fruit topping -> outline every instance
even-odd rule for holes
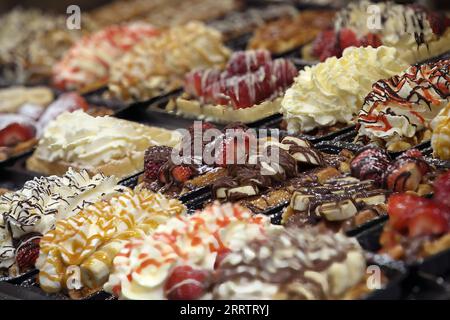
[[[294,78],[297,74],[296,68],[290,61],[283,59],[272,60],[268,51],[264,50],[253,50],[249,51],[242,51],[236,52],[232,55],[225,71],[221,72],[215,69],[193,71],[186,75],[185,80],[185,91],[191,95],[199,98],[203,103],[224,105],[228,105],[236,109],[243,108],[247,108],[278,96],[288,87],[292,84]]]
[[[193,171],[191,168],[191,167],[180,165],[181,166],[177,166],[172,169],[172,175],[176,182],[183,183],[190,179],[194,172]]]
[[[27,141],[35,137],[36,133],[36,129],[31,123],[25,122],[11,122],[11,123],[4,125],[2,129],[0,129],[0,146],[12,147],[16,145],[21,142]]]
[[[425,198],[415,195],[405,193],[392,195],[389,199],[388,204],[389,221],[385,229],[384,233],[391,232],[396,232],[409,237],[428,236],[437,236],[447,233],[450,229],[450,207],[447,206],[448,202],[449,185],[450,175],[447,173],[438,177],[434,184],[434,196],[431,198]],[[383,245],[388,246],[396,245],[395,235],[382,235]]]
[[[40,249],[39,245],[40,241],[40,237],[32,237],[27,240],[23,241],[19,246],[16,252],[16,261],[20,271],[24,272],[30,269],[34,268],[37,259],[39,255],[39,251]]]
[[[201,270],[194,270],[191,266],[178,266],[173,269],[170,275],[165,284],[165,296],[170,300],[194,300],[200,298],[204,294],[207,287],[206,283],[208,279],[208,272]]]
[[[362,180],[365,180],[369,179],[375,181],[378,185],[382,185],[382,177],[390,162],[390,158],[387,153],[383,150],[378,148],[370,147],[363,150],[358,154],[354,158],[351,162],[351,174],[356,177]]]
[[[369,46],[376,48],[382,45],[381,39],[375,34],[370,33],[359,39],[353,30],[347,28],[343,28],[338,32],[331,30],[326,30],[319,34],[314,41],[312,51],[314,56],[320,59],[320,61],[325,61],[327,58],[335,56],[340,58],[345,48],[356,46],[354,47]]]
[[[446,173],[441,175],[435,180],[433,185],[434,189],[434,198],[437,202],[442,204],[449,208],[450,208],[450,171]]]
[[[172,151],[172,148],[165,146],[153,146],[148,149],[145,154],[144,159],[144,178],[147,183],[151,182],[157,178],[159,173],[159,170],[164,163],[169,159]]]

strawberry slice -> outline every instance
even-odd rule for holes
[[[219,80],[221,75],[221,71],[216,69],[210,69],[206,70],[199,70],[193,71],[187,74],[185,78],[185,91],[190,94],[197,97],[204,95],[206,88]]]
[[[0,130],[0,146],[12,147],[16,145],[21,142],[27,141],[35,137],[36,133],[35,127],[30,124],[20,123],[15,122],[5,126],[4,128]]]
[[[227,81],[227,96],[229,96],[232,106],[236,109],[251,107],[254,104],[255,100],[254,90],[255,86],[254,82],[255,80],[254,75],[250,74],[246,76],[235,77]]]
[[[428,12],[427,17],[433,32],[435,34],[439,36],[443,34],[446,30],[449,25],[449,18],[444,15],[445,14],[434,12]]]
[[[316,38],[313,43],[312,51],[314,56],[318,58],[322,61],[326,60],[326,58],[333,56],[338,56],[339,54],[337,39],[336,33],[332,30],[325,30],[320,33]]]
[[[389,224],[396,230],[400,232],[406,230],[409,221],[414,214],[415,209],[422,206],[426,205],[431,200],[414,195],[403,193],[405,194],[395,194],[389,197],[388,204]]]
[[[296,68],[291,61],[284,59],[277,59],[272,62],[271,68],[271,72],[276,80],[276,88],[283,91],[290,86],[293,82],[295,77],[297,76],[298,72]]]
[[[361,45],[365,47],[370,46],[374,48],[377,48],[382,45],[382,43],[381,39],[377,34],[369,33],[363,37],[361,41]]]
[[[358,39],[355,33],[351,30],[346,28],[339,31],[339,45],[342,51],[346,48],[354,46],[357,47],[361,46],[362,44]]]
[[[203,296],[207,287],[207,281],[209,273],[207,271],[199,270],[195,270],[190,266],[184,265],[186,266],[178,266],[173,269],[164,286],[164,290],[166,297],[170,300],[194,300],[199,298]]]
[[[449,208],[450,208],[450,171],[446,173],[441,175],[435,180],[433,185],[434,187],[434,200],[438,203],[442,204]]]
[[[16,261],[20,271],[24,272],[30,269],[34,268],[37,259],[39,255],[40,245],[39,247],[40,239],[39,237],[37,238],[33,238],[26,241],[21,244],[18,249],[16,253]]]
[[[180,182],[178,183],[183,183],[190,179],[191,178],[193,174],[193,170],[189,167],[180,165],[181,166],[177,166],[172,169],[171,173],[175,181]]]
[[[257,70],[260,66],[270,62],[271,60],[271,55],[269,51],[260,49],[261,50],[236,51],[231,57],[227,65],[227,72],[231,75],[238,75]]]
[[[409,220],[408,225],[408,236],[413,237],[427,235],[439,235],[445,233],[449,230],[449,223],[442,208],[434,202],[430,201],[426,203],[426,204],[416,208],[414,211],[414,216]]]

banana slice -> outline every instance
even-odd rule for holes
[[[325,203],[321,205],[316,208],[316,214],[320,215],[329,221],[339,221],[346,220],[352,217],[357,213],[357,209],[354,204],[352,200],[348,199],[347,200],[343,200],[339,202],[335,202]]]

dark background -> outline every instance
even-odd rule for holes
[[[113,1],[109,0],[0,0],[0,13],[7,11],[16,6],[29,7],[36,7],[47,10],[60,13],[66,13],[66,8],[70,5],[75,4],[80,6],[82,10],[89,10],[99,6]],[[450,10],[450,0],[417,0],[416,2],[424,4],[431,8],[442,9]],[[397,2],[410,2],[412,1],[397,0]]]
[[[11,9],[16,6],[29,7],[35,7],[60,13],[66,13],[67,6],[75,4],[79,5],[82,10],[89,10],[98,6],[111,2],[113,2],[109,0],[0,0],[0,14]]]

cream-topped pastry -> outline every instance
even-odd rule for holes
[[[114,260],[114,268],[109,280],[104,287],[106,291],[114,294],[122,299],[149,299],[182,298],[189,299],[201,297],[203,291],[194,297],[180,296],[179,288],[184,285],[198,285],[193,274],[183,273],[176,282],[172,275],[182,269],[200,269],[206,272],[214,270],[214,266],[224,253],[245,247],[249,241],[257,239],[264,239],[268,233],[275,232],[282,227],[271,225],[269,216],[253,215],[250,211],[229,203],[222,205],[216,203],[202,211],[191,216],[179,217],[171,219],[165,224],[160,226],[152,235],[140,241],[129,242]]]
[[[434,56],[438,56],[450,50],[450,20],[444,13],[432,11],[420,5],[398,4],[392,1],[378,2],[364,1],[351,1],[345,8],[337,12],[333,30],[324,30],[316,39],[312,45],[302,49],[305,59],[311,55],[323,61],[330,56],[340,56],[345,48],[352,46],[361,47],[383,45],[396,48],[399,52],[399,56],[412,64]]]
[[[112,63],[120,58],[136,44],[143,39],[153,37],[158,35],[159,31],[149,24],[140,22],[127,24],[110,26],[83,38],[74,45],[53,68],[53,81],[57,87],[66,90],[76,90],[86,91],[106,84],[109,78],[109,71]]]
[[[109,90],[116,96],[124,100],[142,100],[154,97],[162,93],[166,93],[182,86],[184,74],[197,68],[224,67],[230,52],[223,44],[221,33],[198,22],[191,22],[185,25],[173,27],[165,31],[158,37],[147,39],[138,44],[119,61],[112,66],[109,86]]]
[[[307,132],[320,127],[325,127],[340,123],[351,124],[354,116],[359,110],[364,101],[365,96],[370,92],[372,84],[380,79],[386,78],[401,72],[408,67],[408,63],[400,59],[397,49],[382,46],[375,49],[371,47],[362,48],[349,48],[345,50],[342,58],[329,58],[324,62],[312,67],[307,67],[299,73],[292,87],[287,90],[283,100],[281,109],[288,126],[288,131],[292,133],[301,132]]]
[[[372,13],[371,7],[375,4],[365,0],[351,3],[348,6],[337,13],[334,25],[336,30],[340,30],[346,28],[350,29],[361,37],[370,33],[378,34],[382,37],[383,45],[410,50],[416,47],[418,38],[424,43],[428,43],[439,38],[434,34],[425,10],[411,6],[397,4],[393,2],[377,3]],[[381,18],[378,22],[374,14],[377,9]],[[375,25],[379,22],[380,26]]]
[[[217,268],[218,278],[212,289],[214,299],[241,300],[281,299],[286,300],[298,299],[307,300],[343,298],[348,290],[364,281],[366,265],[363,251],[356,240],[339,233],[324,232],[316,228],[307,228],[305,229],[287,229],[263,241],[253,241],[246,246],[230,253],[222,261]]]
[[[407,141],[414,137],[423,130],[430,129],[430,122],[450,100],[450,60],[442,60],[438,62],[409,67],[406,71],[387,80],[380,80],[373,85],[372,90],[367,96],[364,104],[358,116],[359,131],[358,136],[364,136],[374,141],[381,140],[388,148],[399,141]]]
[[[36,178],[25,183],[23,188],[14,192],[6,193],[0,197],[0,269],[7,269],[15,263],[17,249],[32,236],[40,236],[53,229],[56,221],[67,218],[75,214],[92,203],[118,193],[122,188],[117,185],[118,179],[114,177],[107,177],[101,174],[90,177],[86,171],[76,172],[71,169],[62,177],[54,176]],[[28,267],[28,260],[25,266],[20,266],[21,260],[18,268]]]
[[[35,266],[39,269],[39,282],[42,289],[47,292],[57,292],[63,290],[79,290],[84,288],[99,289],[108,278],[112,265],[112,261],[128,240],[141,238],[149,234],[159,225],[171,218],[185,213],[186,209],[180,201],[166,198],[160,194],[153,193],[146,190],[134,191],[126,189],[124,193],[115,196],[106,201],[98,202],[82,210],[78,214],[67,219],[58,221],[54,230],[45,234],[40,243],[40,254]]]
[[[439,114],[435,117],[431,123],[431,127],[433,132],[431,139],[431,143],[433,150],[433,154],[438,158],[444,160],[450,160],[450,102],[445,108],[441,110]]]
[[[63,113],[46,127],[38,146],[33,155],[27,162],[27,168],[34,171],[50,174],[57,173],[68,166],[86,169],[92,173],[102,172],[108,175],[115,175],[120,178],[131,175],[142,169],[145,150],[150,146],[158,145],[177,146],[181,140],[181,136],[178,132],[139,124],[124,120],[110,117],[93,117],[81,111],[76,111],[72,113]]]

